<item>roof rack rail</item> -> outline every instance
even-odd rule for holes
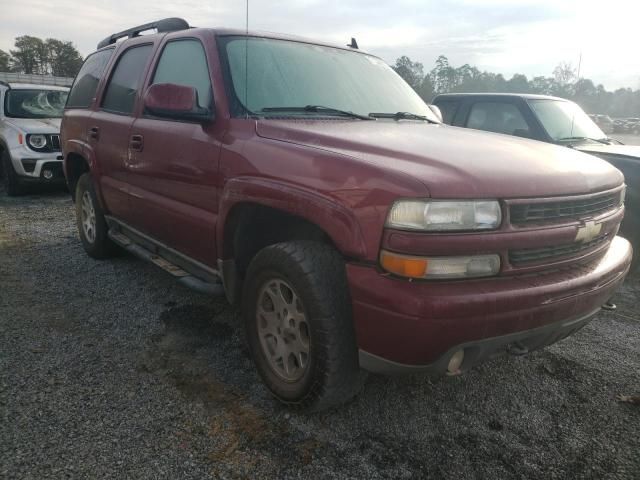
[[[156,29],[158,33],[171,32],[190,28],[189,24],[184,19],[176,17],[171,17],[141,25],[113,34],[99,42],[97,46],[97,50],[114,43],[121,38],[131,38],[139,36],[141,32],[149,30]]]

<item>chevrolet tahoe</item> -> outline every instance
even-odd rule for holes
[[[79,236],[86,252],[97,260],[109,257],[117,246],[159,265],[184,285],[212,295],[223,295],[240,306],[249,350],[265,384],[280,401],[292,406],[323,409],[351,399],[359,390],[363,372],[417,372],[456,375],[499,353],[523,354],[562,339],[588,323],[623,281],[631,258],[630,243],[616,234],[624,213],[624,182],[621,172],[597,158],[557,146],[443,125],[429,107],[383,60],[351,47],[339,47],[288,36],[227,29],[190,28],[182,19],[167,19],[109,35],[86,60],[72,87],[61,126],[66,179],[75,202]]]

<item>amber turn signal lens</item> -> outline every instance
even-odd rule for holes
[[[380,260],[382,267],[387,271],[403,277],[416,278],[424,278],[427,270],[428,262],[426,259],[401,255],[386,251],[381,252]]]

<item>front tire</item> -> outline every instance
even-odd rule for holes
[[[314,410],[321,410],[344,403],[360,391],[363,378],[359,368],[357,347],[351,313],[351,305],[343,258],[331,246],[312,241],[294,241],[269,246],[259,252],[249,266],[243,291],[242,309],[249,349],[261,377],[269,389],[279,400],[287,405]]]
[[[105,219],[103,210],[98,202],[90,173],[85,173],[79,179],[76,186],[75,201],[77,225],[81,241],[85,250],[90,257],[97,259],[103,259],[108,258],[113,255],[115,249],[115,245],[108,236],[108,226]]]
[[[15,171],[8,151],[4,150],[1,157],[2,175],[5,190],[8,196],[18,196],[24,194],[24,188],[20,181],[19,177]]]

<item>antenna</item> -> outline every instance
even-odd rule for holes
[[[580,79],[580,75],[582,59],[582,52],[580,52],[579,57],[576,80],[576,86]],[[575,112],[572,117],[571,130],[570,136],[573,136],[575,121]],[[575,86],[574,84],[574,96],[576,92]]]
[[[245,109],[245,118],[247,119],[249,118],[248,97],[248,35],[249,13],[249,0],[246,0],[246,6],[245,29],[245,99],[244,103]]]
[[[359,49],[356,39],[353,36],[351,39],[351,43],[346,45],[349,47],[353,49]]]
[[[577,80],[581,79],[580,78],[581,67],[582,59],[582,52],[580,52],[579,57],[579,59],[577,71]]]

